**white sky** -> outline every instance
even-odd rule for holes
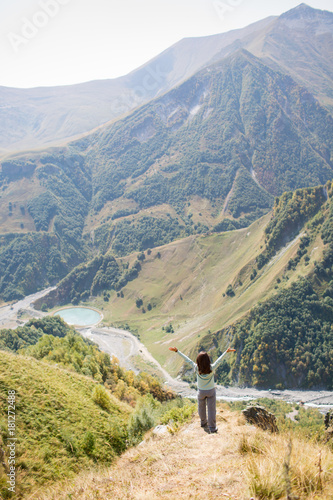
[[[69,84],[98,79],[113,78],[125,74],[141,65],[184,37],[201,36],[224,32],[247,25],[257,20],[273,15],[278,15],[300,4],[302,0],[35,0],[0,0],[0,59],[1,63],[0,86],[27,87]],[[307,0],[307,4],[317,9],[333,10],[333,0]]]

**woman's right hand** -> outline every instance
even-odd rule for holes
[[[175,347],[169,347],[169,350],[172,351],[176,352],[179,350]]]

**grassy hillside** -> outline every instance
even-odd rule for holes
[[[65,482],[52,491],[39,493],[38,500],[64,500],[70,496],[79,500],[86,500],[98,497],[123,499],[134,498],[164,499],[168,500],[196,498],[202,500],[223,498],[245,500],[251,498],[276,500],[286,498],[301,498],[305,500],[324,500],[332,497],[333,487],[331,472],[333,464],[333,455],[329,446],[316,441],[313,437],[306,437],[297,430],[297,426],[282,415],[278,418],[279,425],[283,422],[284,428],[280,434],[272,434],[246,424],[242,416],[225,404],[218,404],[217,415],[218,434],[210,435],[200,429],[197,415],[191,422],[181,426],[178,432],[157,435],[149,433],[140,447],[129,450],[110,467],[100,474],[82,474],[74,483]],[[310,430],[314,411],[309,412],[306,431]],[[285,407],[281,414],[288,412]]]
[[[0,330],[1,347],[7,351],[1,351],[0,372],[0,450],[2,454],[0,469],[0,498],[23,498],[45,486],[65,478],[73,478],[79,471],[99,468],[111,463],[115,456],[139,442],[144,432],[160,421],[162,417],[170,411],[185,413],[193,409],[175,396],[172,391],[162,386],[157,379],[143,372],[137,375],[120,367],[117,360],[100,351],[97,346],[77,333],[60,319],[47,317],[40,320],[32,320],[27,326],[13,330]],[[16,497],[8,490],[6,482],[9,469],[12,464],[9,446],[15,436],[15,451]]]
[[[0,395],[1,409],[1,438],[5,447],[9,436],[7,423],[8,391],[15,391],[16,434],[17,442],[16,451],[17,491],[23,494],[44,484],[68,477],[72,477],[83,469],[93,468],[97,464],[109,464],[118,452],[118,443],[122,428],[126,427],[132,408],[110,394],[108,396],[110,405],[108,411],[100,407],[94,400],[94,391],[98,384],[91,379],[33,359],[7,352],[1,351]],[[2,474],[1,479],[2,495],[6,492],[6,478]],[[8,458],[7,449],[4,456]]]
[[[219,380],[225,383],[233,379],[239,383],[252,384],[260,386],[295,387],[325,387],[331,389],[333,375],[330,360],[333,347],[331,326],[333,321],[332,294],[333,233],[332,216],[333,212],[332,193],[332,184],[328,182],[323,192],[328,198],[328,202],[318,202],[322,194],[317,190],[305,190],[285,195],[276,201],[274,218],[266,228],[266,248],[258,258],[256,272],[261,272],[265,263],[282,245],[288,227],[292,234],[302,231],[297,252],[288,262],[283,274],[284,279],[296,274],[297,278],[290,288],[280,287],[275,296],[257,305],[241,321],[237,322],[230,328],[217,332],[214,345],[218,345],[228,337],[236,347],[238,352],[237,359],[224,363],[219,370]],[[313,266],[309,266],[314,250],[319,244],[324,245],[322,256],[317,256]],[[299,271],[303,268],[308,270],[304,278]],[[212,340],[207,336],[205,341],[212,346]]]

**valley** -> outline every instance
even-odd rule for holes
[[[178,498],[235,498],[328,498],[332,491],[332,412],[322,419],[333,403],[333,13],[301,4],[287,12],[226,33],[181,40],[124,77],[59,87],[20,89],[0,87],[0,269],[0,415],[0,497],[17,499],[86,498],[174,498],[177,484],[183,489]],[[182,358],[168,349],[175,346],[192,359],[205,350],[213,363],[229,346],[231,350],[214,372],[221,434],[208,435],[193,422],[197,392],[192,372]],[[280,433],[275,436],[246,425],[240,410],[253,401],[276,414]],[[9,463],[9,404],[16,399],[16,493],[12,495],[7,486]],[[56,313],[62,308],[75,308],[72,321],[82,326],[70,326]],[[81,307],[94,309],[94,319],[76,321]],[[217,469],[206,462],[218,445],[224,458],[216,456]],[[194,451],[204,452],[204,466],[192,456]],[[181,446],[184,467],[179,467],[177,446]]]
[[[179,377],[173,378],[159,363],[151,354],[145,345],[134,335],[129,332],[118,328],[108,327],[76,327],[77,331],[86,338],[97,344],[101,350],[111,356],[115,356],[123,367],[136,373],[142,370],[158,376],[160,380],[183,398],[196,398],[196,391],[189,382],[182,381]],[[301,402],[306,407],[316,407],[324,413],[333,407],[333,391],[284,390],[258,389],[251,387],[228,387],[217,385],[217,399],[225,401],[249,401],[260,398],[268,398],[297,404]],[[9,310],[2,311],[1,322],[1,328],[12,328],[14,323],[23,324],[22,320],[18,318],[20,310],[32,317],[42,318],[48,315],[35,310],[33,306],[34,301],[44,297],[51,290],[45,290],[13,305],[9,312],[12,316],[8,317]],[[172,365],[179,360],[170,353],[168,353]]]

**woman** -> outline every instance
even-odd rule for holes
[[[210,358],[206,352],[200,352],[197,357],[196,363],[189,358],[175,347],[169,347],[169,350],[177,353],[188,363],[192,365],[197,375],[198,397],[198,411],[201,422],[201,427],[206,428],[208,424],[209,433],[215,433],[219,430],[216,427],[216,392],[214,380],[214,371],[221,362],[224,356],[229,352],[235,352],[235,349],[228,348],[212,365],[210,362]],[[208,409],[208,422],[207,420],[206,404]]]

